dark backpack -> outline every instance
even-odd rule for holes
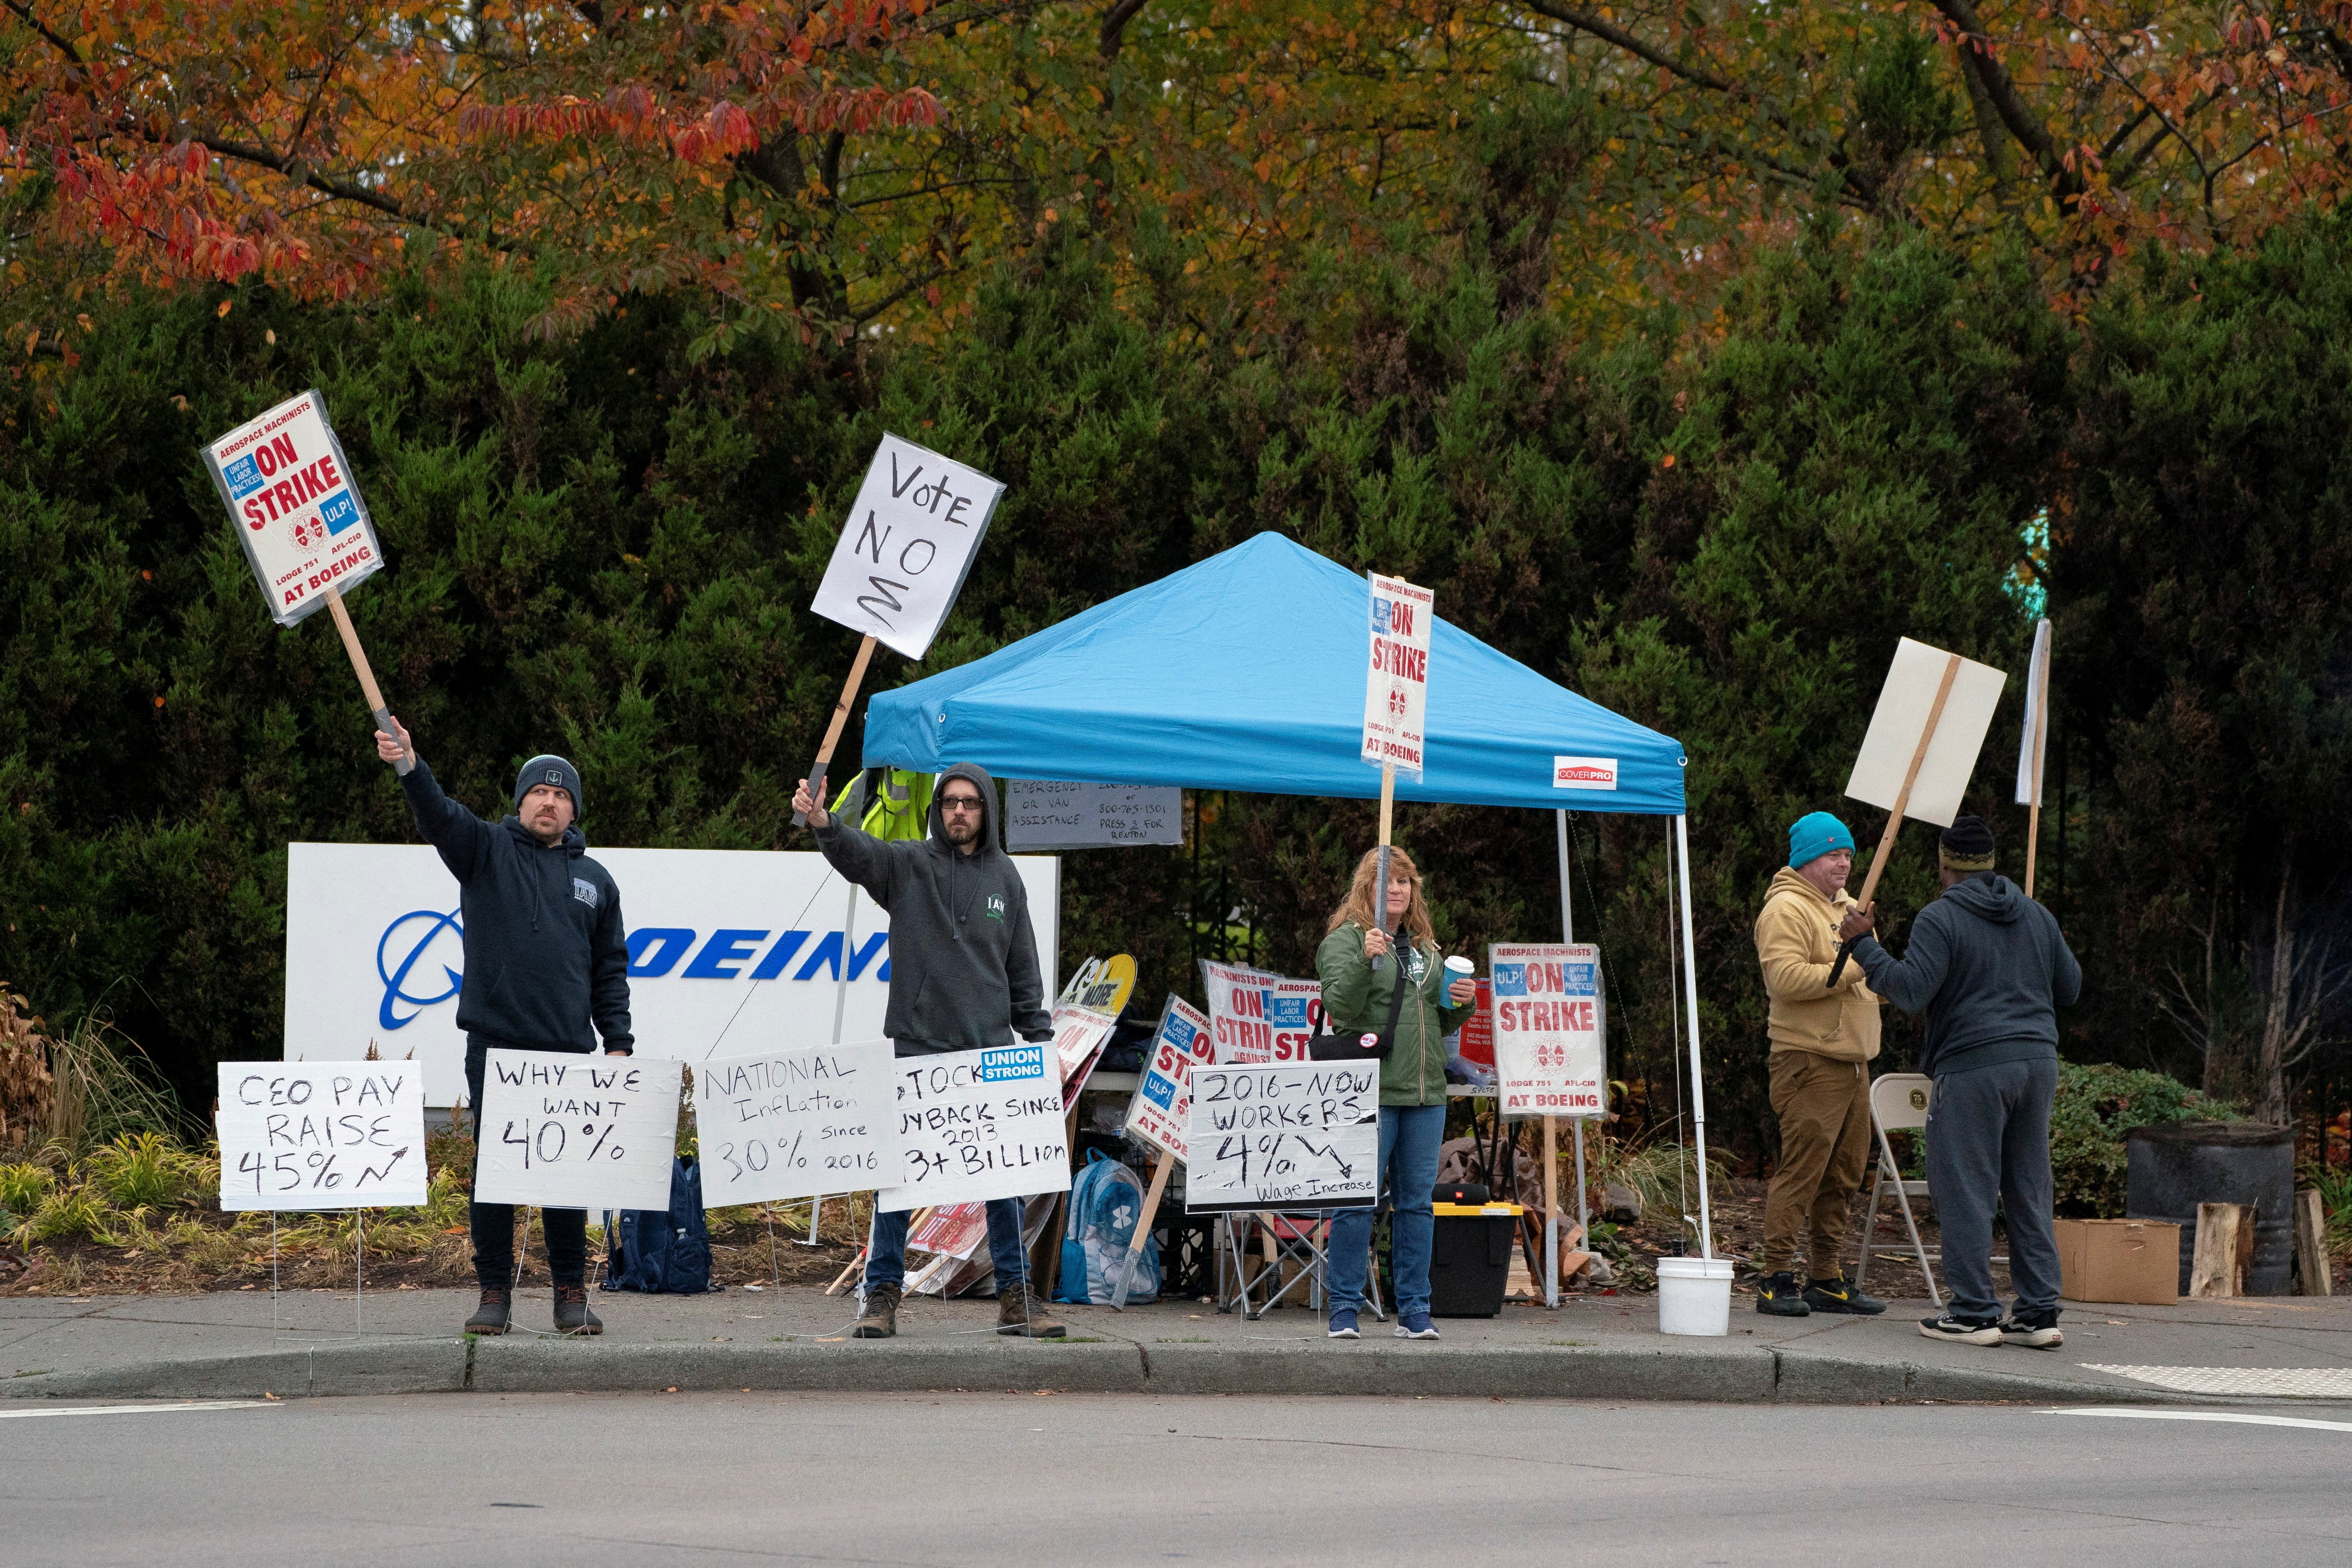
[[[651,1293],[698,1294],[723,1289],[711,1283],[711,1254],[704,1212],[698,1167],[693,1158],[680,1156],[673,1169],[668,1212],[622,1211],[614,1230],[610,1265],[601,1289]]]

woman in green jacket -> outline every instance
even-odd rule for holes
[[[1376,921],[1372,901],[1379,851],[1366,852],[1316,954],[1322,1000],[1330,1028],[1343,1036],[1385,1029],[1401,967],[1408,988],[1390,1054],[1381,1066],[1378,1168],[1392,1215],[1391,1243],[1399,1338],[1438,1339],[1430,1316],[1430,1268],[1433,1226],[1432,1199],[1446,1113],[1444,1037],[1470,1016],[1476,993],[1472,980],[1447,982],[1416,868],[1408,854],[1391,849],[1386,923],[1403,940],[1396,942]],[[1330,1338],[1355,1339],[1370,1258],[1372,1209],[1340,1210],[1331,1223],[1328,1278]]]

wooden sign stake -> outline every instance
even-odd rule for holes
[[[1131,1237],[1128,1251],[1111,1304],[1115,1310],[1123,1311],[1138,1260],[1148,1243],[1151,1226],[1163,1196],[1173,1159],[1167,1152],[1161,1151],[1157,1157],[1143,1206]]]
[[[1373,900],[1376,928],[1389,933],[1388,893],[1395,770],[1393,763],[1383,764],[1380,809],[1378,858]],[[1379,962],[1376,958],[1372,966],[1377,969]]]
[[[869,632],[863,638],[834,711],[824,741],[806,779],[811,798],[823,809],[825,775],[877,644],[877,637]],[[794,826],[805,826],[806,813],[795,812],[793,821]]]
[[[387,709],[337,584],[329,584],[326,590],[328,606],[379,731],[396,739],[401,732]],[[397,774],[404,776],[415,768],[415,755],[404,748],[402,759],[394,764]]]
[[[1962,661],[1958,654],[1951,654],[1948,660],[1873,862],[1857,904],[1867,910],[1894,848],[1906,814],[1910,794],[1924,763]],[[1849,942],[1842,943],[1827,987],[1835,989],[1854,944]]]
[[[2043,791],[2042,779],[2049,719],[2048,704],[2049,657],[2042,660],[2036,691],[2028,694],[2036,714],[2032,796],[2030,807],[2030,826],[2023,891],[2030,900],[2034,896],[2040,819]]]

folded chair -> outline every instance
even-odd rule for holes
[[[1887,1134],[1894,1130],[1918,1130],[1924,1134],[1932,1100],[1933,1079],[1922,1074],[1884,1074],[1872,1083],[1870,1105],[1878,1153],[1876,1177],[1865,1218],[1853,1289],[1864,1290],[1884,1198],[1890,1191],[1896,1198],[1932,1301],[1939,1309],[1944,1306],[1932,1265],[1941,1261],[1939,1251],[1931,1253],[1923,1246],[1909,1200],[1930,1195],[1927,1182],[1904,1180]]]

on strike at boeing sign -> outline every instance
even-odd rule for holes
[[[704,1205],[706,1209],[875,1188],[898,1169],[891,1041],[880,1040],[708,1060],[695,1069],[695,1107]]]
[[[1433,593],[1400,579],[1368,573],[1370,588],[1370,642],[1361,747],[1362,760],[1375,765],[1389,766],[1418,778],[1423,772],[1424,729]]]
[[[1214,1046],[1210,1019],[1181,997],[1169,995],[1147,1061],[1129,1107],[1124,1131],[1182,1161],[1187,1157],[1186,1130],[1191,1100],[1191,1072],[1195,1066],[1214,1061]]]
[[[220,1147],[220,1205],[225,1210],[326,1210],[425,1204],[427,1186],[421,1072],[414,1063],[356,1060],[284,1063],[225,1062],[218,1065],[215,1123]]]
[[[888,916],[860,892],[853,924],[844,932],[845,886],[817,853],[596,848],[592,852],[626,890],[628,970],[637,1055],[690,1060],[825,1046],[833,1040],[835,995],[846,969],[843,1039],[871,1039],[883,1034],[890,957]],[[442,1107],[464,1102],[464,1037],[454,1022],[464,975],[460,889],[430,846],[295,844],[289,847],[287,914],[285,1047],[287,1059],[356,1057],[373,1040],[385,1056],[414,1057],[423,1073],[425,1105]],[[1055,973],[1057,958],[1058,861],[1049,857],[1013,857],[1027,889],[1042,968]]]
[[[875,454],[812,605],[815,613],[877,639],[912,660],[923,658],[960,591],[1005,487],[990,476],[887,433]]]
[[[1605,1055],[1599,1003],[1599,954],[1591,944],[1492,944],[1489,949],[1493,1015],[1493,1043],[1498,1104],[1506,1115],[1595,1117],[1606,1111]]]
[[[885,1212],[1066,1191],[1071,1178],[1061,1084],[1053,1051],[1044,1042],[900,1058],[896,1064],[897,1134],[904,1153],[901,1180],[877,1194],[877,1209]]]
[[[284,402],[204,448],[207,468],[236,526],[236,533],[278,624],[289,626],[325,604],[328,585],[343,590],[383,568],[382,553],[345,454],[327,417],[324,396],[314,389]]]
[[[476,1202],[577,1209],[668,1210],[683,1069],[680,1062],[494,1048],[486,1053],[484,1102],[477,1121]]]

